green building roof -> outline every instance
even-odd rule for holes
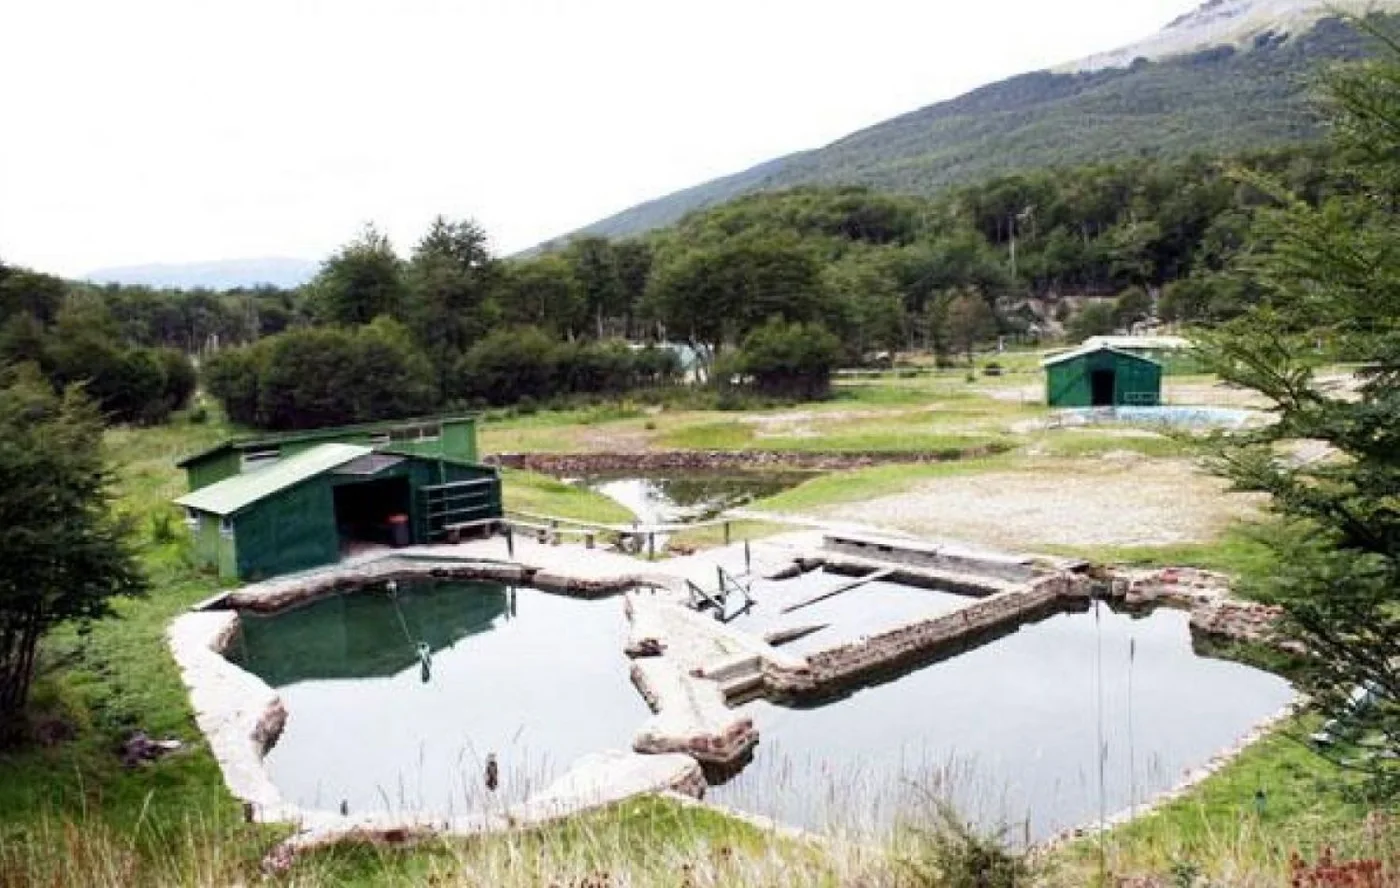
[[[234,476],[194,491],[176,500],[177,505],[223,516],[233,515],[256,502],[311,478],[374,452],[370,447],[329,442],[278,461],[258,470]]]
[[[286,444],[312,442],[319,440],[330,440],[351,435],[384,432],[401,427],[433,423],[448,425],[475,422],[476,414],[451,414],[447,415],[414,417],[344,426],[304,430],[272,434],[246,436],[231,438],[204,450],[185,457],[176,462],[177,467],[183,468],[207,457],[232,449],[245,449]]]

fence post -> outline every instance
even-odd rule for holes
[[[723,525],[724,533],[724,544],[727,546],[731,544],[731,525],[730,521],[726,520]]]
[[[513,527],[508,523],[506,523],[506,541],[508,556],[513,559],[514,555]]]
[[[649,560],[655,560],[655,535],[654,531],[648,531],[648,556]]]

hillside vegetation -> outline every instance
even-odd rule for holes
[[[720,203],[743,193],[812,184],[864,185],[903,193],[925,195],[1016,171],[1144,157],[1179,158],[1195,152],[1222,154],[1315,141],[1322,133],[1314,112],[1312,82],[1327,64],[1366,55],[1369,43],[1350,24],[1329,17],[1308,32],[1285,40],[1267,36],[1246,52],[1228,46],[1170,59],[1084,73],[1030,72],[875,125],[818,150],[799,153],[645,203],[586,227],[581,233],[623,238],[672,224],[690,211]]]

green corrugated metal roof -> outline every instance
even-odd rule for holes
[[[327,443],[278,461],[264,468],[232,477],[192,492],[175,501],[178,505],[223,516],[233,515],[250,505],[275,493],[373,452],[371,448],[339,443]]]

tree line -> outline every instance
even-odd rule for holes
[[[505,259],[492,255],[485,231],[473,221],[437,219],[405,258],[372,225],[326,259],[315,279],[297,290],[256,289],[214,294],[79,284],[0,265],[0,362],[35,362],[56,387],[84,381],[111,418],[154,422],[187,401],[194,379],[184,355],[201,356],[206,385],[237,422],[275,428],[369,420],[426,411],[672,385],[688,374],[777,395],[824,392],[833,367],[880,361],[901,350],[927,350],[950,362],[996,340],[1078,339],[1157,321],[1212,325],[1238,316],[1260,300],[1263,290],[1243,266],[1271,237],[1256,221],[1274,198],[1255,181],[1263,176],[1313,206],[1356,191],[1358,182],[1332,148],[1265,152],[1233,159],[1141,160],[1007,176],[931,199],[878,193],[864,188],[804,188],[749,196],[688,216],[673,228],[625,242],[583,236],[551,252]]]

